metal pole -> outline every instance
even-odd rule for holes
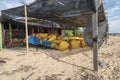
[[[28,5],[24,4],[24,8],[25,16],[25,23],[26,35],[26,50],[28,53],[29,49],[28,38],[28,27],[27,14],[27,6]]]
[[[2,24],[0,20],[0,49],[1,51],[3,47],[2,44]]]

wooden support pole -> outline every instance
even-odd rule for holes
[[[76,27],[74,23],[74,25],[73,36],[76,36]]]
[[[97,13],[93,13],[92,16],[92,30],[93,34],[92,32],[93,36],[93,63],[94,67],[93,67],[96,73],[98,70],[98,13],[96,12]]]
[[[3,47],[2,44],[2,24],[0,20],[0,49],[1,51]]]
[[[9,26],[10,38],[10,46],[12,46],[12,26],[10,22],[9,21]]]
[[[40,26],[38,25],[37,28],[39,29],[37,30],[39,34],[40,32]],[[38,18],[38,24],[39,24],[40,24],[40,20]]]
[[[28,52],[29,51],[29,47],[28,38],[28,27],[27,14],[27,6],[28,5],[24,4],[24,8],[25,16],[25,23],[26,35],[26,51]]]
[[[93,42],[93,64],[94,66],[93,67],[95,72],[98,72],[98,13],[99,1],[98,0],[94,0],[94,9],[95,9],[92,14],[92,28]]]
[[[107,40],[109,36],[109,28],[107,23],[107,29],[106,30],[107,32],[105,36],[105,44],[107,44]]]
[[[37,25],[38,33],[40,33],[40,27],[38,26]]]
[[[33,35],[34,33],[34,28],[31,29],[32,33]]]

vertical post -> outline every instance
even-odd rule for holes
[[[1,51],[3,47],[2,44],[2,24],[0,20],[0,49]]]
[[[66,36],[65,33],[65,26],[62,27],[64,27],[61,31],[62,38],[64,38]]]
[[[34,28],[31,29],[32,33],[33,35],[34,33]]]
[[[94,67],[93,67],[95,72],[99,71],[98,70],[98,13],[99,1],[97,0],[93,0],[94,2],[94,10],[92,14],[92,29],[93,35],[92,33],[93,37],[93,63]]]
[[[105,44],[107,44],[107,40],[109,35],[109,28],[107,23],[107,29],[106,30],[107,32],[105,36]]]
[[[24,4],[24,8],[25,16],[25,23],[26,35],[26,50],[28,53],[29,49],[28,38],[28,28],[27,15],[27,6],[28,5]]]
[[[38,25],[37,27],[38,29],[38,33],[40,33],[40,26]],[[40,20],[38,18],[38,23],[39,25],[40,24]]]
[[[98,13],[96,12],[92,14],[92,30],[93,34],[92,32],[93,36],[93,63],[94,67],[93,67],[96,72],[98,71]]]
[[[76,36],[76,27],[74,23],[74,36]]]
[[[38,33],[40,33],[40,27],[38,25],[37,29],[38,27]]]
[[[12,46],[12,26],[10,22],[9,21],[9,26],[10,38],[10,46]]]

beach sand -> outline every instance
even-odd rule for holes
[[[102,67],[100,65],[98,73],[94,73],[93,68],[93,54],[92,49],[88,48],[83,48],[68,50],[64,51],[60,51],[56,50],[43,48],[39,47],[35,48],[34,47],[30,47],[30,51],[28,52],[29,53],[25,52],[25,48],[19,47],[4,49],[1,51],[0,52],[0,80],[120,80],[120,36],[118,35],[114,36],[110,36],[107,44],[103,44],[102,46],[99,50],[98,59],[99,59],[99,63],[106,63],[106,65]]]

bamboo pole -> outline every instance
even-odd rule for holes
[[[25,16],[25,23],[26,35],[26,51],[28,52],[29,51],[29,47],[28,38],[28,27],[27,14],[27,6],[28,5],[24,4],[24,8]]]
[[[2,24],[0,20],[0,49],[1,51],[3,47],[2,44]]]

